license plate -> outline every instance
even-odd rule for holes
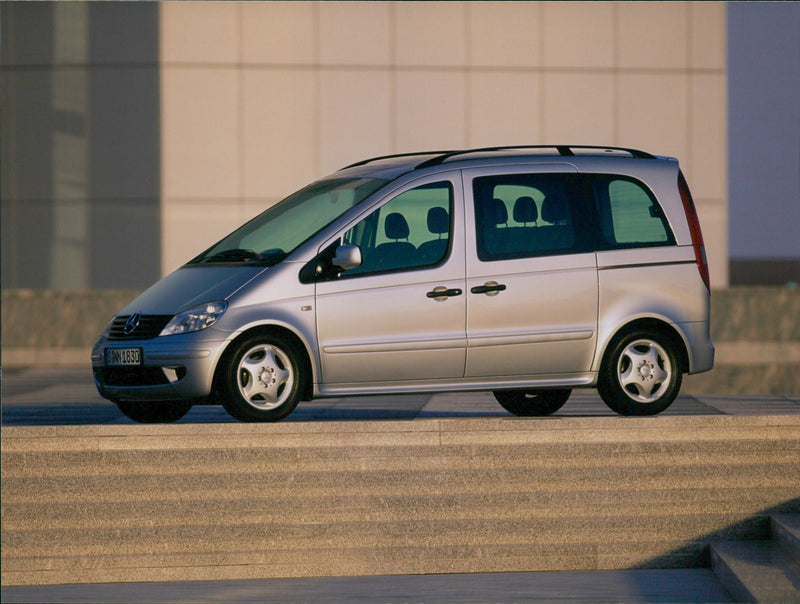
[[[141,348],[110,348],[105,350],[105,356],[106,366],[136,366],[141,365],[142,352]]]

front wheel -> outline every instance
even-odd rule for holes
[[[535,416],[546,416],[556,412],[565,404],[571,393],[571,389],[558,389],[556,390],[502,390],[493,392],[496,399],[502,407],[514,415],[530,417]]]
[[[598,390],[604,402],[613,410],[621,415],[636,416],[655,415],[669,407],[676,397],[681,386],[682,376],[675,354],[671,346],[664,338],[644,332],[634,332],[617,341],[606,355],[601,368],[601,373],[598,383]]]
[[[299,402],[301,381],[296,354],[292,347],[280,338],[268,335],[256,335],[240,343],[233,352],[225,371],[224,397],[223,405],[230,414],[241,421],[259,422],[278,421],[291,413]]]
[[[180,419],[191,409],[192,405],[190,402],[182,401],[160,402],[149,402],[115,401],[118,407],[124,415],[133,420],[140,423],[171,423]]]

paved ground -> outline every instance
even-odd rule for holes
[[[95,388],[88,369],[45,369],[5,371],[0,382],[2,390],[2,425],[56,425],[133,423],[122,415],[115,405],[100,397]],[[302,403],[285,421],[303,421],[393,419],[420,419],[446,417],[511,417],[488,392],[450,393],[430,395],[408,395],[376,396],[323,399]],[[800,413],[800,394],[765,396],[715,396],[711,395],[681,396],[663,414],[668,415],[767,415]],[[553,416],[615,416],[613,412],[604,405],[595,390],[575,390],[563,408]],[[219,406],[200,406],[194,408],[182,419],[181,423],[215,423],[236,421]]]
[[[0,593],[1,602],[445,602],[517,602],[544,601],[603,602],[724,602],[733,601],[709,569],[515,573],[370,577],[348,577],[230,581],[4,587]],[[89,370],[41,369],[8,371],[2,373],[2,425],[28,425],[124,424],[132,422],[96,393]],[[510,417],[488,392],[329,399],[303,403],[286,421],[419,419],[443,417]],[[755,415],[800,414],[800,394],[768,396],[682,396],[664,413],[673,415]],[[555,416],[613,416],[594,390],[578,390]],[[211,423],[235,421],[219,405],[195,408],[180,422]]]
[[[731,597],[708,569],[651,570],[576,572],[508,573],[457,575],[435,575],[325,578],[203,582],[7,587],[2,590],[2,602],[265,602],[282,603],[297,602],[315,604],[342,602],[421,602],[426,603],[503,602],[732,602]]]

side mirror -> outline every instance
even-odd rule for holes
[[[343,270],[347,270],[355,268],[362,264],[362,256],[360,247],[357,245],[344,244],[337,247],[334,256],[331,261],[332,265]]]

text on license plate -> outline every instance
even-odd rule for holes
[[[106,366],[132,365],[141,365],[141,348],[111,348],[106,350]]]

